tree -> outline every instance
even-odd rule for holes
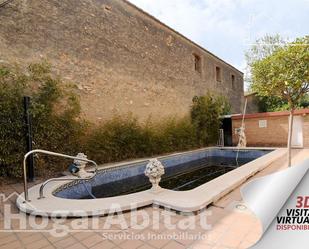
[[[271,97],[276,97],[281,99],[287,101],[290,110],[288,144],[288,165],[291,166],[291,144],[293,120],[293,113],[300,101],[309,91],[309,36],[297,39],[293,42],[276,49],[272,54],[262,59],[253,62],[251,67],[252,77],[252,89],[257,92],[260,96]]]
[[[258,111],[261,112],[272,112],[289,110],[289,106],[287,100],[280,98],[272,96],[270,97],[260,96],[256,96],[256,103],[258,107]],[[305,94],[300,100],[296,107],[296,109],[300,109],[307,108],[309,107],[309,95]]]
[[[279,34],[273,35],[266,34],[264,37],[257,39],[250,49],[245,53],[246,60],[248,65],[251,67],[254,63],[255,62],[263,59],[269,56],[278,49],[285,45],[286,43],[284,39]]]
[[[269,56],[286,43],[283,38],[279,34],[273,35],[266,34],[266,35],[256,40],[254,44],[245,52],[245,56],[247,64],[245,75],[245,82],[249,83],[249,87],[252,88],[252,67],[255,62],[263,59]],[[276,111],[286,109],[287,102],[277,97],[271,96],[262,96],[256,95],[256,103],[258,107],[259,112],[263,112]],[[253,89],[248,89],[251,90]]]
[[[252,81],[252,68],[253,64],[257,61],[259,61],[269,56],[286,43],[282,37],[279,34],[273,35],[266,34],[265,36],[256,40],[254,44],[250,47],[250,49],[245,52],[245,57],[247,64],[246,72],[245,75],[245,79],[249,84],[251,87]]]
[[[257,104],[259,113],[260,112],[273,112],[277,111],[288,110],[288,106],[287,101],[277,97],[272,96],[270,97],[260,96],[256,96],[257,98],[256,104]]]

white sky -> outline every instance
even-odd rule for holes
[[[309,34],[309,0],[128,0],[154,16],[161,21],[184,35],[239,69],[244,72],[246,65],[244,57],[244,52],[256,39],[268,34],[279,34],[285,38],[292,39]]]

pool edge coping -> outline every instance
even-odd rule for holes
[[[29,203],[23,203],[23,193],[17,198],[16,203],[19,209],[23,212],[36,215],[49,216],[53,215],[53,210],[59,215],[67,215],[72,212],[72,216],[98,216],[108,214],[112,204],[118,204],[119,208],[123,211],[153,204],[167,207],[178,211],[187,212],[197,211],[217,200],[245,182],[251,176],[264,169],[277,159],[283,156],[286,152],[286,148],[271,148],[251,147],[244,150],[270,149],[275,150],[246,164],[241,167],[216,178],[194,189],[186,191],[176,191],[165,189],[158,193],[154,193],[149,190],[139,192],[127,195],[105,198],[81,200],[64,199],[53,195],[53,192],[62,185],[67,184],[62,182],[53,182],[47,185],[45,192],[46,199],[41,200],[37,200],[38,195],[38,191],[40,184],[29,189],[29,196],[32,201]],[[202,149],[173,153],[169,155],[165,155],[157,158],[161,159],[167,157],[181,155],[197,151],[211,149],[217,149],[238,150],[234,147],[207,147]],[[133,160],[120,163],[113,163],[110,168],[133,163],[143,162],[150,159],[141,159],[137,160]],[[59,210],[51,209],[51,207],[58,207]],[[93,211],[97,212],[94,215]],[[108,202],[110,205],[105,204]],[[76,211],[75,215],[73,213]]]

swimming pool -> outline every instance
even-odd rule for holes
[[[209,147],[196,150],[156,157],[164,165],[165,173],[162,177],[161,188],[156,189],[150,188],[149,180],[144,174],[146,166],[151,158],[118,163],[101,165],[93,179],[84,181],[77,178],[68,181],[66,176],[60,178],[47,184],[44,190],[44,198],[39,198],[41,183],[28,189],[30,202],[26,202],[24,193],[20,194],[15,202],[21,211],[29,214],[50,217],[77,217],[100,216],[120,210],[125,211],[132,210],[153,204],[182,212],[191,212],[201,210],[211,203],[219,199],[248,180],[253,175],[269,166],[270,164],[286,155],[286,148],[246,148],[239,151],[238,167],[236,161],[237,148],[229,148]]]
[[[162,178],[160,184],[161,188],[177,191],[182,191],[191,190],[204,184],[214,179],[243,165],[271,152],[273,150],[240,150],[237,162],[236,159],[237,150],[217,149],[201,150],[161,157],[158,158],[165,167],[165,173]],[[57,197],[69,199],[84,199],[103,198],[119,196],[144,191],[151,188],[150,180],[145,176],[144,171],[148,160],[138,162],[123,164],[118,166],[101,169],[94,178],[88,181],[81,181],[77,180],[73,182],[63,185],[52,193]]]

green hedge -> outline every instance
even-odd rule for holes
[[[23,156],[25,153],[25,132],[23,110],[23,95],[31,95],[32,99],[31,111],[33,123],[33,132],[34,148],[39,148],[71,154],[77,153],[79,149],[79,144],[80,138],[84,136],[86,123],[77,119],[80,111],[78,100],[74,94],[71,86],[63,83],[59,77],[53,77],[50,70],[50,66],[47,63],[31,64],[26,71],[11,67],[0,67],[0,172],[0,176],[20,177],[22,173],[21,167]],[[40,156],[36,161],[38,172],[47,174],[60,169],[64,166],[58,158],[48,158],[48,161],[44,156]],[[48,171],[44,166],[48,165]]]
[[[185,150],[197,147],[197,142],[195,130],[192,124],[188,118],[180,119],[169,119],[161,123],[153,123],[149,121],[141,126],[135,118],[129,116],[127,117],[116,117],[96,128],[88,138],[86,145],[86,151],[89,156],[100,163],[114,161],[118,161],[129,158],[135,158],[161,154],[169,152]]]
[[[204,96],[194,97],[190,115],[185,118],[170,118],[157,122],[148,121],[142,124],[133,116],[118,116],[97,126],[80,119],[80,107],[78,98],[74,91],[74,85],[63,82],[59,76],[53,76],[49,63],[31,64],[27,69],[23,71],[15,67],[8,67],[0,66],[0,176],[21,177],[22,158],[25,153],[25,132],[22,99],[24,95],[31,95],[31,112],[33,124],[33,131],[34,147],[72,155],[83,152],[99,163],[118,161],[130,158],[136,158],[162,154],[170,152],[187,150],[215,143],[217,139],[220,122],[219,117],[228,110],[228,105],[224,98],[215,96],[209,93]],[[68,163],[58,158],[40,156],[35,159],[36,174],[48,176],[65,169]]]

